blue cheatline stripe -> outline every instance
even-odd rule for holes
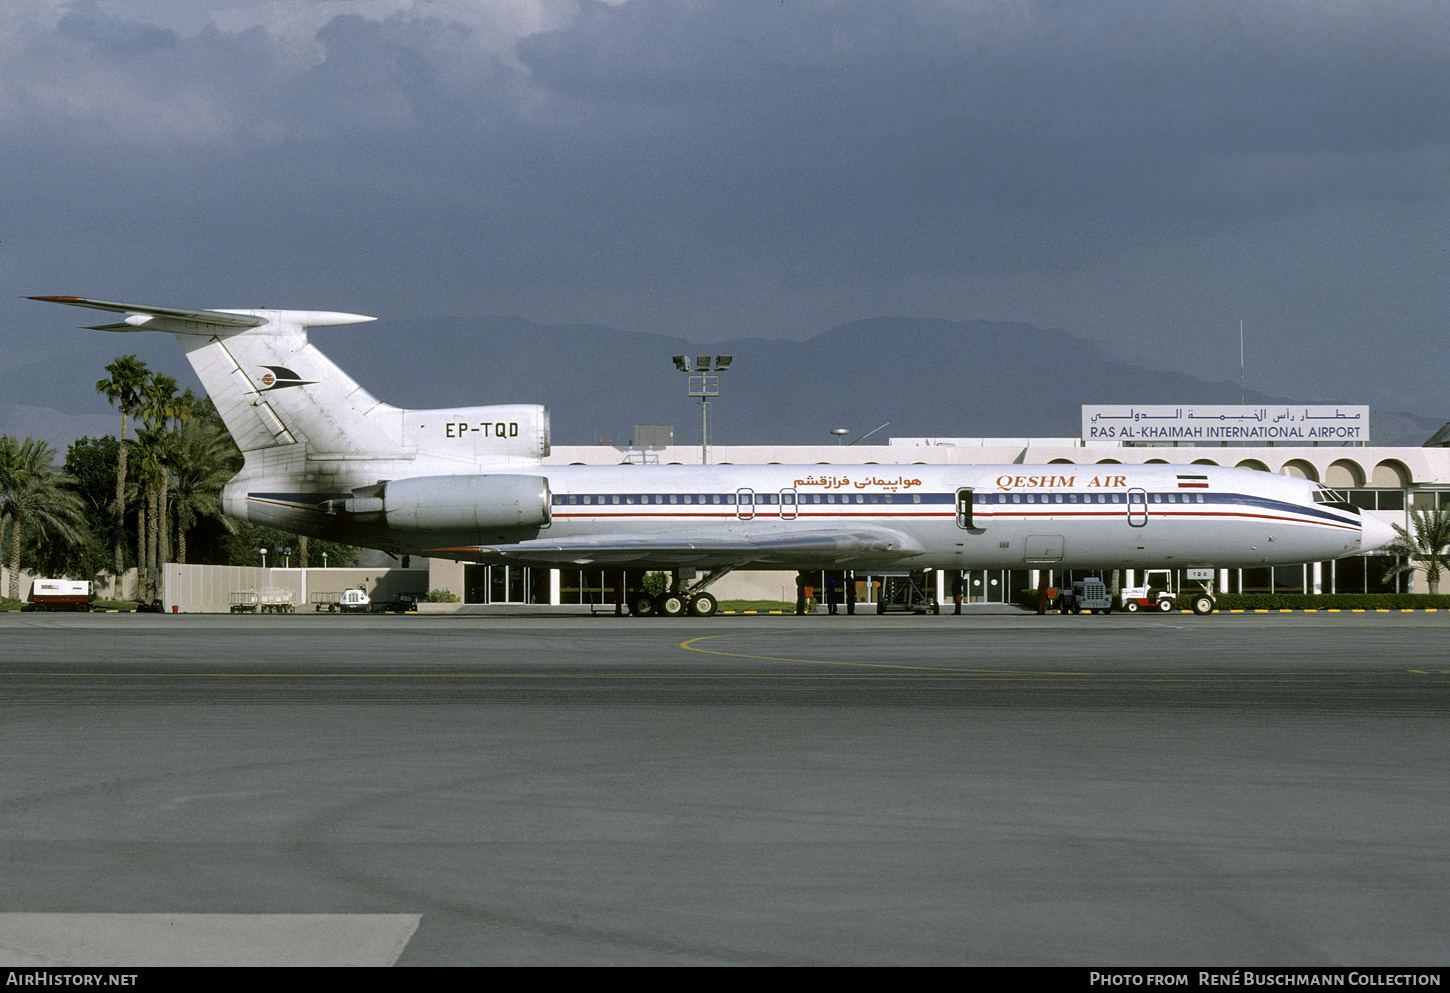
[[[736,491],[725,493],[666,493],[554,494],[552,503],[560,519],[595,517],[652,519],[664,516],[740,519],[740,506],[752,507],[756,518],[777,519],[780,508],[795,508],[795,519],[885,517],[908,518],[948,518],[954,515],[924,509],[955,505],[956,492],[905,494],[840,494],[840,503],[818,503],[802,499],[793,504],[759,500],[751,504],[736,504]],[[1068,494],[1014,492],[1011,496],[1039,496],[1040,502],[1009,502],[1009,493],[979,493],[973,505],[973,518],[1057,518],[1109,519],[1126,515],[1131,505],[1135,514],[1146,513],[1149,520],[1202,517],[1229,518],[1260,515],[1296,523],[1316,523],[1359,531],[1360,518],[1317,505],[1306,505],[1239,493],[1194,493],[1192,499],[1147,504],[1143,509],[1121,501],[1114,503],[1050,503],[1047,498]],[[311,509],[323,501],[350,499],[353,493],[313,493],[287,491],[248,493],[248,500],[301,509]],[[632,514],[624,509],[636,507],[649,512]],[[1079,491],[1075,494],[1087,498],[1094,494]],[[591,502],[569,502],[589,497]],[[682,502],[686,495],[696,502]]]

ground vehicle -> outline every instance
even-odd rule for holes
[[[371,608],[370,598],[361,586],[343,591],[337,602],[338,608],[344,612],[368,612]]]
[[[1171,570],[1150,570],[1145,573],[1145,587],[1123,590],[1123,610],[1154,609],[1168,611],[1184,605],[1198,615],[1208,615],[1216,609],[1216,602],[1213,592],[1214,570],[1209,568],[1189,568],[1183,573],[1187,580],[1200,582],[1202,589],[1192,594],[1181,591],[1175,596],[1167,589],[1158,592],[1151,600],[1147,595],[1149,588],[1155,587],[1154,576],[1162,577],[1162,586],[1171,587],[1172,575]],[[1141,594],[1131,599],[1129,594]]]
[[[1102,578],[1094,577],[1074,581],[1069,590],[1060,591],[1058,597],[1058,608],[1060,613],[1081,613],[1086,610],[1091,613],[1110,613],[1114,603]]]
[[[89,582],[58,579],[35,579],[32,583],[27,602],[21,609],[25,611],[71,611],[88,612],[94,596]]]
[[[1143,585],[1123,588],[1120,594],[1121,609],[1130,612],[1145,610],[1171,611],[1175,605],[1175,597],[1169,588],[1171,584],[1171,574],[1169,570],[1148,570],[1143,575]]]
[[[418,603],[424,601],[426,597],[426,593],[410,592],[398,593],[396,599],[386,602],[372,602],[371,609],[376,612],[416,612]]]
[[[924,571],[894,573],[890,572],[882,573],[882,588],[880,598],[877,603],[877,614],[883,614],[889,611],[911,612],[919,615],[940,613],[940,605],[935,596],[935,587]]]

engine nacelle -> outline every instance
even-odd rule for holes
[[[547,478],[534,475],[508,474],[484,474],[408,478],[388,481],[355,491],[354,497],[341,502],[343,512],[363,516],[380,516],[388,527],[401,530],[436,531],[473,531],[520,527],[541,527],[550,523],[551,495]]]

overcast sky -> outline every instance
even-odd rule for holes
[[[11,0],[0,8],[0,258],[10,292],[0,304],[0,364],[10,366],[94,342],[95,332],[69,332],[85,315],[16,299],[55,292],[184,307],[275,306],[349,311],[396,319],[513,313],[544,322],[590,322],[710,341],[749,336],[806,338],[847,320],[888,315],[1024,321],[1104,343],[1153,365],[1236,382],[1239,320],[1246,322],[1249,388],[1296,398],[1369,402],[1449,419],[1450,5],[1440,0],[1086,0],[574,2],[547,0],[117,0],[108,3]]]

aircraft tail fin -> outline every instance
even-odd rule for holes
[[[93,327],[115,332],[156,331],[174,333],[243,454],[302,443],[310,452],[385,458],[403,452],[403,411],[380,402],[307,340],[307,328],[372,321],[372,317],[343,313],[260,309],[196,311],[108,302],[69,296],[38,296],[30,299],[125,314],[123,321]]]

